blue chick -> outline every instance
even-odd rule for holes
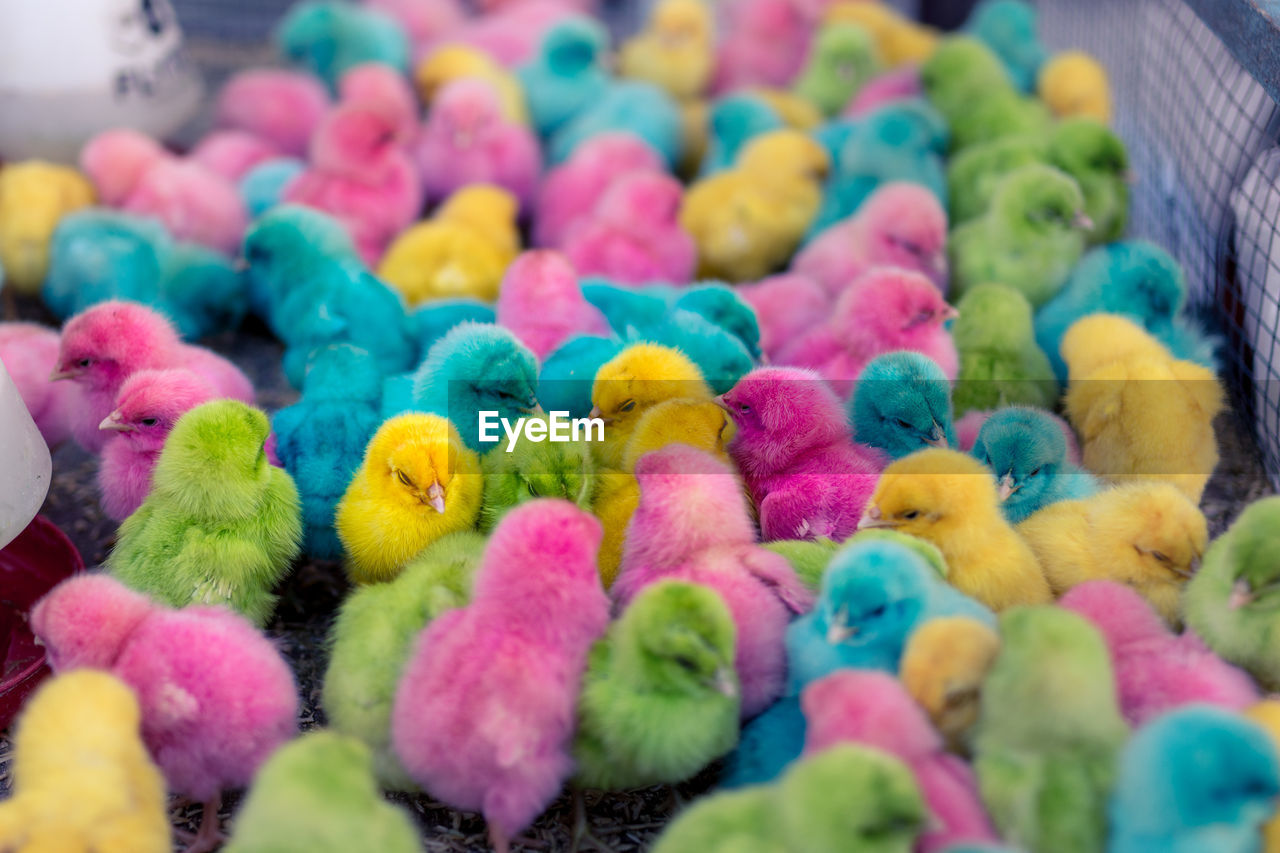
[[[423,358],[435,343],[454,327],[464,322],[491,324],[497,320],[492,306],[474,299],[433,300],[423,305],[409,315],[410,334],[417,343],[418,351]]]
[[[673,308],[687,310],[699,315],[740,340],[753,359],[759,360],[761,354],[760,345],[760,328],[755,310],[748,304],[730,287],[720,282],[704,282],[682,290],[677,290],[678,295],[672,304]]]
[[[538,380],[537,399],[546,411],[568,411],[571,417],[587,417],[592,407],[591,396],[595,375],[601,366],[620,352],[625,347],[619,339],[583,335],[570,339],[547,357],[542,365]]]
[[[386,64],[407,75],[410,69],[410,45],[407,35],[394,19],[382,13],[358,4],[333,0],[311,0],[294,5],[279,23],[274,35],[277,51],[283,58],[316,74],[334,93],[343,74],[354,66],[371,62]]]
[[[368,352],[345,344],[327,347],[314,353],[304,379],[301,400],[275,413],[272,426],[278,439],[277,454],[297,486],[301,498],[305,553],[316,559],[339,559],[344,551],[334,529],[334,511],[362,460],[367,444],[380,424],[381,375],[375,360]]]
[[[172,241],[166,229],[158,221],[102,208],[89,208],[66,215],[54,231],[50,244],[50,266],[41,290],[43,300],[56,317],[64,319],[102,301],[117,298],[154,305],[159,297],[159,284],[166,255],[171,251]]]
[[[250,309],[266,321],[279,337],[283,334],[276,317],[277,307],[293,289],[328,268],[335,262],[358,262],[359,258],[348,232],[337,220],[317,210],[299,205],[288,204],[275,207],[257,220],[246,232],[242,251],[245,263]]]
[[[563,20],[547,31],[535,57],[516,71],[524,91],[532,125],[541,138],[548,139],[574,117],[603,98],[610,85],[610,79],[602,64],[603,55],[607,45],[607,34],[600,24],[589,18],[576,16]]]
[[[747,373],[755,367],[755,361],[741,340],[699,314],[679,308],[673,308],[667,312],[662,322],[651,327],[647,330],[629,329],[622,337],[625,343],[646,342],[659,344],[680,350],[698,367],[708,385],[718,394],[726,393]]]
[[[582,142],[605,133],[627,132],[643,140],[662,156],[669,170],[680,160],[683,148],[683,122],[679,107],[666,91],[650,83],[629,80],[614,83],[562,126],[551,137],[548,148],[548,159],[552,165],[564,163]]]
[[[957,447],[949,380],[943,370],[931,359],[917,352],[899,351],[880,355],[868,363],[860,375],[849,407],[856,441],[880,449],[896,459],[927,447]]]
[[[594,307],[602,313],[615,334],[624,334],[630,329],[645,331],[662,323],[667,313],[675,288],[664,286],[632,287],[614,284],[605,279],[597,277],[589,277],[582,280],[580,288],[584,298]]]
[[[1089,314],[1101,312],[1126,315],[1138,322],[1163,343],[1180,359],[1194,361],[1215,370],[1219,368],[1214,353],[1217,341],[1196,328],[1184,314],[1187,298],[1187,284],[1181,265],[1162,248],[1146,241],[1134,240],[1117,242],[1091,250],[1078,263],[1061,291],[1038,311],[1034,320],[1036,342],[1048,356],[1060,383],[1065,383],[1068,371],[1059,351],[1062,337],[1075,321]]]
[[[508,330],[500,326],[465,322],[451,330],[434,345],[413,376],[410,409],[444,416],[455,424],[466,446],[483,455],[502,442],[481,442],[479,429],[480,411],[490,411],[513,421],[537,410],[538,365],[534,354]],[[391,417],[402,412],[385,410],[387,396],[384,388],[384,417]]]
[[[736,161],[737,156],[749,141],[761,134],[786,127],[784,122],[774,109],[762,99],[749,93],[734,93],[718,99],[710,108],[708,119],[708,144],[700,168],[700,175],[705,177],[731,167]]]
[[[244,277],[222,253],[197,244],[176,244],[166,258],[160,285],[159,305],[173,320],[180,334],[187,339],[196,339],[236,329],[248,311],[248,295]]]
[[[1116,782],[1109,803],[1111,830],[1108,853],[1255,853],[1262,850],[1261,825],[1274,813],[1276,796],[1280,795],[1280,761],[1270,737],[1256,724],[1221,708],[1201,704],[1184,706],[1160,716],[1140,729],[1125,746],[1119,761]]]
[[[992,414],[981,427],[971,452],[973,456],[990,468],[997,478],[1003,514],[1010,523],[1017,524],[1041,509],[1059,501],[1085,498],[1098,492],[1099,482],[1090,474],[1068,462],[1066,440],[1060,423],[1045,411],[1031,407],[1007,407]]]
[[[1023,93],[1035,91],[1039,70],[1049,55],[1038,34],[1036,9],[1024,0],[985,0],[973,10],[965,24],[965,30],[986,44],[1000,59],[1005,66],[1011,79]]]
[[[284,157],[265,161],[255,166],[242,176],[238,183],[238,190],[251,219],[257,219],[279,203],[288,184],[307,167],[302,160]]]

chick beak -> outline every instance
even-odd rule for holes
[[[1088,231],[1094,229],[1094,221],[1083,212],[1077,212],[1072,220],[1072,225],[1076,228]]]
[[[593,406],[588,415],[588,419],[598,419],[606,425],[612,422],[613,418],[604,418],[599,406]]]
[[[240,258],[233,262],[232,267],[235,272],[240,273],[246,272],[250,267],[249,261],[245,258]]]
[[[1243,606],[1252,603],[1254,596],[1248,581],[1242,579],[1237,581],[1233,587],[1229,598],[1228,605],[1230,609],[1236,610]]]
[[[541,417],[545,416],[546,413],[536,399],[530,401],[529,405],[519,410],[523,414]]]
[[[712,686],[719,693],[728,698],[735,698],[738,694],[738,687],[732,668],[719,668],[715,674]]]
[[[98,428],[101,430],[109,430],[119,432],[128,432],[135,431],[135,427],[122,421],[121,411],[114,411],[101,421]]]
[[[71,368],[73,369],[67,369],[55,370],[49,377],[50,382],[69,379],[73,379],[83,373],[82,370]]]
[[[959,310],[953,306],[947,304],[942,311],[941,315],[943,322],[958,320],[960,316]]]
[[[437,481],[432,483],[427,492],[428,502],[439,514],[444,514],[446,508],[444,491],[441,485]]]
[[[1202,560],[1202,556],[1196,555],[1189,564],[1187,571],[1188,577],[1192,576],[1198,572],[1200,568]]]
[[[933,425],[930,436],[924,442],[931,447],[945,448],[949,447],[946,435],[940,425],[935,422]]]
[[[890,520],[883,518],[877,506],[866,509],[857,526],[857,530],[883,528],[891,528],[897,526]]]
[[[944,278],[948,275],[949,269],[947,256],[944,250],[940,250],[931,256],[929,265],[933,273],[940,278]]]
[[[1011,495],[1017,491],[1019,487],[1015,483],[1012,473],[1008,473],[999,479],[998,484],[998,497],[1001,502],[1006,501]]]
[[[833,645],[838,645],[858,633],[858,627],[852,627],[839,623],[833,623],[829,628],[826,637],[828,644]]]

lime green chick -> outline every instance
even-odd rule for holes
[[[379,783],[390,790],[417,790],[391,749],[390,718],[397,685],[414,639],[428,623],[446,611],[463,605],[470,600],[472,578],[485,544],[485,537],[474,531],[462,531],[445,536],[426,548],[391,582],[357,587],[342,604],[330,634],[331,653],[322,688],[321,703],[330,725],[338,732],[359,739],[372,750],[373,769]]]
[[[170,431],[153,472],[153,488],[141,506],[120,525],[117,544],[105,563],[108,572],[127,585],[177,609],[193,603],[228,605],[262,627],[273,612],[277,597],[272,592],[300,551],[302,531],[300,499],[293,480],[283,469],[269,465],[263,447],[271,427],[264,412],[226,398],[206,403],[185,413]]]
[[[1012,405],[1027,405],[1052,410],[1058,397],[1058,385],[1048,358],[1036,343],[1031,305],[1017,289],[998,284],[982,284],[967,292],[957,306],[960,315],[951,330],[960,358],[960,365],[952,397],[955,413],[958,418],[970,410],[989,410]]]
[[[509,509],[528,500],[541,497],[563,498],[589,511],[596,492],[596,465],[587,441],[533,441],[523,432],[508,453],[505,446],[480,458],[484,484],[480,517],[481,530],[490,531]],[[547,423],[547,417],[537,418]],[[546,434],[551,435],[549,425]]]

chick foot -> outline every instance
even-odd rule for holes
[[[614,853],[613,849],[601,840],[591,832],[585,808],[585,798],[581,790],[574,789],[573,794],[574,827],[572,834],[572,841],[569,853],[578,853],[582,842],[586,841],[590,847],[604,853]]]
[[[187,833],[175,833],[189,842],[183,853],[210,853],[221,845],[227,839],[221,830],[218,814],[221,804],[221,795],[204,803],[201,821],[197,831],[194,835]]]

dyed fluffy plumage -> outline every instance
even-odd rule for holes
[[[505,274],[496,306],[496,322],[512,331],[538,359],[544,358],[575,334],[596,335],[608,333],[608,327],[604,317],[584,299],[578,285],[577,273],[565,256],[550,250],[531,250],[518,257]]]
[[[71,436],[81,393],[79,384],[55,383],[49,379],[58,365],[59,335],[57,330],[30,323],[6,323],[0,323],[0,358],[47,445],[52,449]]]
[[[943,617],[930,620],[913,631],[901,656],[899,676],[903,686],[927,714],[938,732],[946,739],[949,749],[961,755],[967,754],[968,733],[978,718],[982,686],[1000,648],[1000,635],[981,621],[965,617]]]
[[[71,168],[36,160],[8,164],[0,173],[0,263],[4,270],[4,281],[16,291],[33,295],[38,293],[49,267],[51,238],[63,216],[92,204],[95,198],[94,189],[80,173]]]
[[[893,458],[899,458],[926,447],[957,447],[957,440],[953,426],[949,383],[946,375],[936,363],[919,353],[898,351],[879,356],[872,360],[862,372],[849,407],[855,437],[859,442],[883,451]]]
[[[1052,410],[1058,397],[1058,389],[1049,360],[1037,345],[1034,335],[1031,305],[1017,289],[997,284],[984,284],[970,289],[957,305],[959,316],[952,329],[960,364],[953,398],[958,414],[1013,405],[1036,406]]]
[[[501,450],[485,455],[481,461],[484,478],[483,499],[479,521],[482,530],[491,530],[510,509],[530,500],[540,498],[561,498],[589,511],[594,500],[597,483],[596,467],[587,440],[533,442],[522,433],[510,451],[504,446]],[[545,434],[551,435],[549,424]]]

